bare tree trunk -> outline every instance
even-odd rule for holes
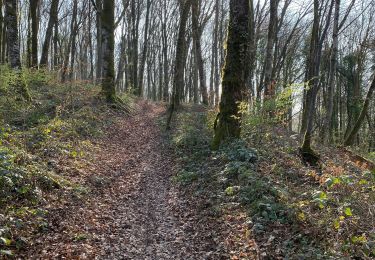
[[[264,101],[268,101],[273,99],[275,95],[275,85],[273,77],[272,79],[273,63],[273,56],[275,43],[277,35],[276,36],[278,15],[277,12],[279,0],[270,0],[270,17],[268,31],[267,44],[266,49],[266,53],[264,65],[264,80],[263,84],[264,88]],[[271,107],[266,110],[273,110]],[[272,104],[266,104],[266,106],[270,106]]]
[[[219,104],[219,99],[215,97],[215,93],[218,93],[219,91],[220,78],[219,71],[219,59],[218,55],[219,51],[218,49],[219,43],[218,45],[219,37],[219,28],[220,4],[220,0],[216,0],[215,3],[215,22],[213,42],[213,55],[212,59],[213,59],[212,69],[214,70],[213,75],[213,88],[211,89],[210,96],[211,104],[216,106],[216,108]]]
[[[332,12],[333,4],[331,4],[328,16],[324,30],[320,34],[320,13],[321,15],[319,0],[314,0],[314,19],[311,37],[310,50],[309,56],[307,64],[307,74],[308,87],[306,91],[304,109],[305,110],[303,114],[304,120],[302,120],[306,123],[303,143],[301,148],[301,152],[306,155],[311,157],[312,155],[314,162],[316,159],[316,155],[313,151],[311,147],[313,131],[313,127],[314,119],[316,111],[316,99],[319,89],[319,79],[318,79],[320,67],[321,60],[322,44],[327,32],[330,21],[330,17]]]
[[[132,67],[131,74],[132,72],[131,79],[131,83],[134,93],[138,95],[139,96],[141,95],[140,90],[138,87],[138,66],[139,60],[138,50],[139,32],[138,27],[139,29],[140,13],[140,5],[139,0],[131,0],[131,30],[132,38],[131,49],[132,53],[131,58],[131,69]]]
[[[307,84],[307,89],[305,93],[304,100],[303,122],[304,133],[304,138],[302,147],[302,151],[308,153],[313,153],[311,148],[313,120],[313,117],[315,113],[315,107],[316,97],[318,90],[318,81],[317,77],[319,72],[316,67],[317,58],[318,54],[319,34],[320,21],[319,10],[319,0],[314,0],[314,19],[311,37],[309,54],[307,62],[307,72],[306,76]],[[304,124],[306,125],[304,128]]]
[[[36,68],[38,67],[38,35],[39,23],[38,14],[39,4],[39,0],[30,0],[30,6],[31,26],[31,67]]]
[[[102,54],[103,54],[102,45],[102,18],[100,14],[102,11],[102,0],[96,0],[96,10],[98,14],[96,20],[96,30],[97,44],[96,49],[97,53],[96,68],[96,79],[97,83],[101,82],[102,78],[103,63],[103,59]]]
[[[47,27],[46,34],[44,42],[42,49],[42,53],[40,63],[41,66],[47,66],[48,62],[48,57],[50,44],[53,33],[53,28],[55,24],[58,20],[58,10],[59,0],[52,0],[51,5],[50,11],[50,15]]]
[[[339,26],[340,6],[340,0],[335,0],[335,10],[333,30],[332,44],[331,51],[330,68],[329,72],[328,93],[326,115],[324,123],[324,127],[322,129],[322,138],[325,143],[332,142],[333,136],[332,137],[333,129],[333,105],[335,81],[336,77],[337,63],[338,41]]]
[[[73,80],[74,79],[75,67],[74,69],[76,56],[77,44],[76,40],[78,32],[78,20],[77,22],[78,5],[77,7],[75,2],[74,5],[73,10],[73,21],[72,23],[73,27],[72,26],[71,50],[70,66],[69,75],[69,80]]]
[[[102,29],[101,27],[102,35],[101,43],[103,54],[102,52],[103,62],[103,70],[102,91],[107,101],[111,103],[116,102],[115,74],[114,63],[114,59],[115,37],[114,39],[115,21],[114,17],[115,15],[115,0],[105,0],[103,4],[103,9],[101,15],[101,21]]]
[[[144,37],[143,48],[141,62],[139,68],[138,78],[139,78],[138,86],[139,90],[139,96],[142,96],[143,92],[143,86],[144,72],[147,55],[148,51],[149,27],[149,20],[151,8],[151,4],[152,4],[151,0],[147,0],[146,9],[146,15]]]
[[[368,92],[365,100],[360,114],[356,122],[345,140],[344,145],[347,146],[353,145],[355,141],[355,138],[358,133],[365,118],[373,93],[375,90],[375,75],[374,73],[373,79]]]
[[[200,103],[199,102],[199,75],[198,68],[199,67],[195,66],[195,62],[193,62],[197,59],[195,58],[196,54],[194,51],[192,54],[191,64],[192,74],[191,80],[192,78],[193,96],[193,102],[196,104]]]
[[[89,4],[88,23],[89,32],[88,33],[89,52],[90,60],[90,69],[89,78],[92,82],[94,79],[94,54],[92,40],[92,32],[91,34],[92,24],[92,4],[90,0]]]
[[[67,79],[67,75],[71,75],[69,74],[71,73],[68,74],[68,69],[71,51],[72,50],[73,42],[75,42],[75,37],[76,32],[75,31],[76,23],[78,8],[78,4],[77,0],[73,0],[73,10],[70,28],[71,32],[69,39],[68,44],[63,63],[62,74],[61,78],[62,82],[65,82]]]
[[[238,102],[244,100],[246,91],[245,74],[245,64],[247,55],[248,43],[249,9],[249,0],[230,0],[230,16],[227,41],[227,52],[225,60],[225,64],[223,70],[223,75],[222,84],[223,88],[219,110],[215,124],[215,133],[212,145],[212,149],[218,149],[222,141],[231,137],[238,138],[241,130],[240,113],[238,106]]]
[[[184,69],[186,61],[184,58],[186,57],[185,54],[186,42],[185,38],[187,22],[189,17],[189,13],[191,4],[191,0],[187,0],[182,4],[181,9],[179,29],[176,48],[176,54],[174,73],[173,87],[173,91],[169,109],[169,115],[167,121],[167,129],[170,129],[170,126],[173,114],[176,108],[180,105],[181,95],[181,91],[183,87],[184,81]]]
[[[167,21],[167,0],[162,0],[163,6],[161,14],[161,32],[162,42],[163,62],[163,70],[164,74],[163,85],[163,96],[162,100],[164,101],[168,101],[169,97],[169,72],[168,51],[169,47],[168,42]]]
[[[7,52],[6,48],[7,44],[6,29],[6,19],[3,19],[3,25],[2,29],[0,33],[2,38],[2,42],[0,47],[1,49],[1,59],[0,61],[3,65],[6,61],[7,57]],[[4,0],[0,0],[2,1]]]
[[[251,98],[254,98],[255,95],[254,92],[253,80],[255,67],[256,60],[256,56],[257,48],[255,34],[255,16],[254,11],[253,0],[249,0],[249,25],[248,30],[249,28],[248,37],[248,47],[249,49],[247,53],[247,57],[249,65],[246,69],[246,76],[245,76],[247,87],[249,90],[249,102],[251,102]]]
[[[195,54],[196,63],[198,67],[199,74],[200,90],[202,98],[203,103],[204,105],[208,105],[208,96],[206,82],[204,67],[204,63],[202,55],[201,42],[201,35],[199,23],[199,12],[198,10],[199,0],[193,0],[192,5],[192,17],[193,37]]]
[[[58,50],[58,31],[58,22],[57,19],[54,25],[54,31],[53,46],[54,52],[53,63],[55,67],[55,70],[58,66],[59,67],[60,60],[60,56]]]
[[[125,54],[126,46],[126,42],[125,44],[126,39],[124,38],[127,36],[123,35],[122,34],[120,41],[120,55],[118,65],[117,77],[116,81],[116,85],[119,87],[123,84],[124,76],[125,64],[125,60],[126,52]],[[124,31],[123,34],[125,33]]]

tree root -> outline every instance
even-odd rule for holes
[[[321,167],[320,160],[320,156],[316,152],[311,149],[307,150],[300,148],[299,147],[299,152],[302,160],[306,166],[316,167],[320,168]]]

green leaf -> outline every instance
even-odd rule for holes
[[[0,250],[0,255],[14,256],[12,255],[14,255],[12,251],[10,250]]]
[[[78,154],[77,151],[72,151],[71,153],[71,157],[76,158]]]
[[[351,239],[352,243],[355,244],[363,244],[367,242],[367,238],[363,235],[361,236],[353,236]]]
[[[12,241],[9,239],[2,237],[0,237],[0,239],[4,245],[8,246],[11,245]]]
[[[334,223],[334,227],[337,231],[340,227],[340,221],[337,219],[335,219],[333,225]]]
[[[327,199],[327,194],[325,192],[321,192],[319,196],[320,199],[325,200]]]
[[[352,213],[351,208],[347,207],[344,209],[344,211],[345,215],[350,217],[351,215],[352,217]]]
[[[225,191],[226,195],[231,196],[235,195],[234,194],[234,187],[228,187],[228,189],[227,187]]]
[[[335,177],[331,178],[329,178],[325,181],[325,185],[330,188],[331,188],[336,185],[341,183],[341,180],[339,178]]]

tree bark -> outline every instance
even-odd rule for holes
[[[192,18],[193,40],[193,44],[195,52],[196,65],[198,66],[199,76],[200,90],[202,98],[202,101],[204,105],[208,105],[208,96],[206,82],[204,67],[204,63],[202,54],[201,43],[201,35],[199,23],[199,0],[193,0],[191,7],[192,11]]]
[[[101,43],[102,49],[103,65],[102,70],[103,74],[102,87],[102,91],[108,103],[116,102],[115,74],[114,63],[114,59],[115,37],[114,39],[115,21],[114,17],[115,15],[115,0],[105,0],[103,3],[103,8],[101,16],[101,20],[102,28],[101,27],[102,35]]]
[[[219,104],[218,94],[219,92],[220,75],[219,60],[219,49],[218,51],[219,42],[218,44],[219,38],[219,26],[220,6],[220,0],[216,0],[215,7],[215,25],[214,29],[213,50],[213,68],[214,72],[213,76],[214,78],[214,82],[212,92],[210,95],[211,102],[216,108]],[[215,97],[215,93],[217,93],[216,99]]]
[[[333,30],[332,42],[330,62],[329,76],[328,89],[328,95],[327,102],[326,115],[322,135],[324,143],[332,142],[333,136],[332,137],[333,131],[333,116],[334,90],[336,79],[337,62],[338,44],[339,23],[340,11],[340,0],[335,0],[335,10]]]
[[[132,56],[131,54],[131,66],[132,70],[131,71],[132,75],[131,76],[131,86],[135,94],[139,96],[141,95],[140,90],[138,86],[138,67],[139,59],[138,50],[139,32],[138,32],[140,17],[140,5],[139,0],[131,0],[131,32],[132,36],[131,49]]]
[[[96,0],[96,9],[97,14],[96,19],[96,30],[97,44],[96,49],[97,53],[96,68],[96,79],[97,83],[101,82],[102,78],[103,63],[103,59],[102,54],[103,54],[102,45],[102,19],[101,15],[102,9],[102,0]]]
[[[53,35],[53,28],[55,24],[58,20],[58,12],[59,0],[52,0],[51,5],[50,11],[50,15],[47,27],[46,34],[42,49],[42,53],[40,62],[40,66],[42,66],[46,67],[48,63],[48,58],[49,50],[51,39]]]
[[[166,11],[167,13],[166,6],[166,0],[163,0],[164,7],[162,11],[162,23],[161,27],[162,31],[162,42],[163,62],[164,80],[163,85],[164,83],[163,90],[163,101],[168,101],[169,95],[169,73],[168,52],[168,39],[167,28],[167,24]]]
[[[147,57],[148,49],[149,29],[149,25],[151,6],[152,3],[151,0],[147,0],[146,7],[146,17],[145,21],[144,38],[142,54],[141,62],[139,67],[138,80],[139,80],[138,84],[139,92],[139,96],[142,96],[144,90],[143,89],[143,85],[144,75],[145,65]]]
[[[318,62],[318,55],[319,33],[320,22],[319,9],[319,0],[314,0],[314,18],[312,31],[310,45],[309,55],[307,61],[307,72],[306,76],[307,84],[307,89],[305,92],[304,101],[304,105],[303,122],[304,133],[304,138],[302,146],[302,151],[308,153],[312,153],[311,144],[312,135],[313,119],[316,100],[316,96],[318,92],[318,80],[317,78],[319,71],[317,68],[316,62]]]
[[[31,67],[36,68],[38,67],[38,35],[39,23],[38,14],[39,4],[39,0],[30,0],[30,6],[31,26]]]
[[[272,75],[273,65],[273,51],[277,35],[276,36],[277,24],[277,14],[278,4],[279,0],[270,0],[270,18],[269,23],[267,40],[266,53],[264,65],[264,101],[268,101],[274,98],[275,94],[275,85],[273,81]]]
[[[70,27],[71,32],[70,35],[67,48],[64,58],[61,79],[64,83],[67,79],[67,75],[71,75],[71,73],[68,74],[68,69],[70,57],[70,54],[74,55],[73,54],[73,49],[75,45],[76,31],[75,32],[78,9],[78,4],[77,0],[73,0],[73,9],[71,22]]]
[[[4,39],[3,38],[3,31],[4,23],[3,10],[2,12],[3,8],[3,0],[0,0],[0,64],[3,63],[3,54],[4,56],[3,50],[2,48]]]
[[[14,85],[16,90],[20,90],[21,94],[27,101],[31,101],[31,97],[29,93],[26,85],[22,78],[22,69],[20,57],[20,46],[18,28],[18,21],[17,17],[18,13],[18,0],[5,0],[5,17],[7,32],[7,41],[8,59],[11,67],[16,74],[16,81]]]
[[[58,36],[59,30],[58,25],[58,21],[56,21],[54,25],[54,30],[53,47],[54,52],[53,59],[53,63],[54,69],[58,68],[60,64],[61,55],[59,53],[58,48],[58,44],[59,34]]]
[[[191,4],[191,0],[187,0],[182,4],[181,8],[180,21],[176,49],[176,53],[173,84],[172,96],[169,109],[169,115],[167,121],[167,129],[170,129],[170,126],[173,114],[176,108],[180,105],[181,95],[181,90],[183,89],[184,79],[184,69],[186,61],[185,58],[186,39],[185,39],[187,23],[189,16],[190,8]]]
[[[212,145],[212,149],[218,149],[222,141],[232,137],[237,138],[240,136],[241,126],[241,115],[238,107],[238,103],[244,100],[246,91],[245,74],[245,64],[247,55],[248,43],[249,9],[249,0],[230,0],[230,16],[227,41],[227,51],[223,73],[222,85],[223,89],[219,109],[215,124],[215,133]]]
[[[301,148],[301,152],[316,157],[311,147],[313,131],[313,126],[315,114],[316,104],[316,99],[319,89],[319,79],[318,79],[321,61],[322,44],[325,38],[328,28],[333,7],[333,4],[331,4],[330,9],[328,13],[328,17],[324,29],[320,32],[320,15],[321,13],[319,0],[314,0],[314,18],[312,32],[311,36],[310,49],[309,56],[307,62],[307,72],[306,76],[307,82],[307,88],[305,91],[304,110],[303,115],[303,122],[306,124],[302,126],[304,130],[305,128],[303,143]]]
[[[344,144],[346,146],[350,146],[354,144],[356,135],[357,135],[366,116],[371,99],[373,94],[375,90],[375,75],[374,73],[372,82],[369,89],[360,114],[356,122],[346,138]]]
[[[255,16],[254,11],[253,0],[249,0],[249,24],[248,31],[249,29],[248,38],[248,47],[249,49],[247,53],[248,65],[246,69],[246,76],[245,76],[247,87],[249,90],[249,102],[251,102],[251,98],[255,98],[253,82],[254,73],[256,60],[257,47],[255,33]]]

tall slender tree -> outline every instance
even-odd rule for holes
[[[40,64],[42,66],[47,66],[48,60],[49,51],[52,35],[53,37],[53,30],[54,26],[58,21],[58,12],[59,0],[52,0],[50,10],[49,19],[46,32],[45,39],[43,44],[41,57]]]
[[[277,25],[278,17],[277,13],[279,0],[270,0],[270,18],[269,22],[267,42],[263,73],[264,73],[264,83],[263,81],[264,89],[264,94],[265,100],[270,100],[274,98],[275,92],[275,88],[274,79],[272,78],[273,62],[273,58],[274,48],[276,40],[277,34]]]
[[[138,85],[139,91],[139,95],[142,96],[144,90],[143,87],[144,73],[148,50],[149,33],[150,15],[152,2],[151,0],[147,0],[146,7],[146,16],[145,20],[144,37],[143,47],[141,60],[139,68],[138,79],[139,80]]]
[[[199,0],[193,0],[191,5],[192,9],[192,22],[193,38],[193,42],[195,54],[194,55],[195,59],[195,63],[198,68],[199,74],[200,90],[202,98],[203,104],[208,105],[208,95],[207,91],[205,74],[203,57],[202,52],[201,41],[201,37],[202,33],[199,24]]]
[[[189,17],[191,2],[193,0],[185,0],[181,2],[180,9],[180,19],[179,28],[176,47],[176,54],[174,70],[172,97],[170,103],[168,120],[167,121],[167,128],[169,130],[173,114],[176,108],[180,105],[181,97],[184,81],[184,68],[186,61],[185,49],[186,47],[186,39],[185,41],[187,22]]]
[[[324,126],[322,130],[322,137],[324,142],[327,143],[332,140],[333,113],[335,82],[336,82],[337,60],[338,46],[339,28],[340,6],[340,0],[335,0],[335,9],[334,20],[332,40],[332,44],[330,58],[329,76],[328,89],[328,93],[326,111],[326,115],[324,123]]]
[[[348,146],[353,145],[355,141],[355,137],[358,133],[362,125],[368,111],[368,110],[372,96],[375,90],[375,75],[374,73],[372,82],[370,86],[364,102],[359,116],[355,123],[353,127],[349,132],[348,135],[345,140],[344,145]]]
[[[307,87],[305,95],[303,117],[303,142],[301,148],[301,152],[309,158],[313,158],[311,160],[316,161],[317,157],[316,153],[312,150],[311,146],[313,134],[313,127],[316,110],[316,101],[320,86],[319,83],[319,74],[321,62],[322,48],[323,42],[326,36],[330,22],[334,1],[329,5],[329,9],[327,19],[324,27],[321,29],[321,5],[319,0],[314,0],[314,18],[309,49],[309,55],[307,61],[307,68],[306,73]]]
[[[38,66],[38,39],[39,21],[38,17],[39,9],[39,0],[30,0],[30,7],[31,27],[31,67],[37,68]]]

